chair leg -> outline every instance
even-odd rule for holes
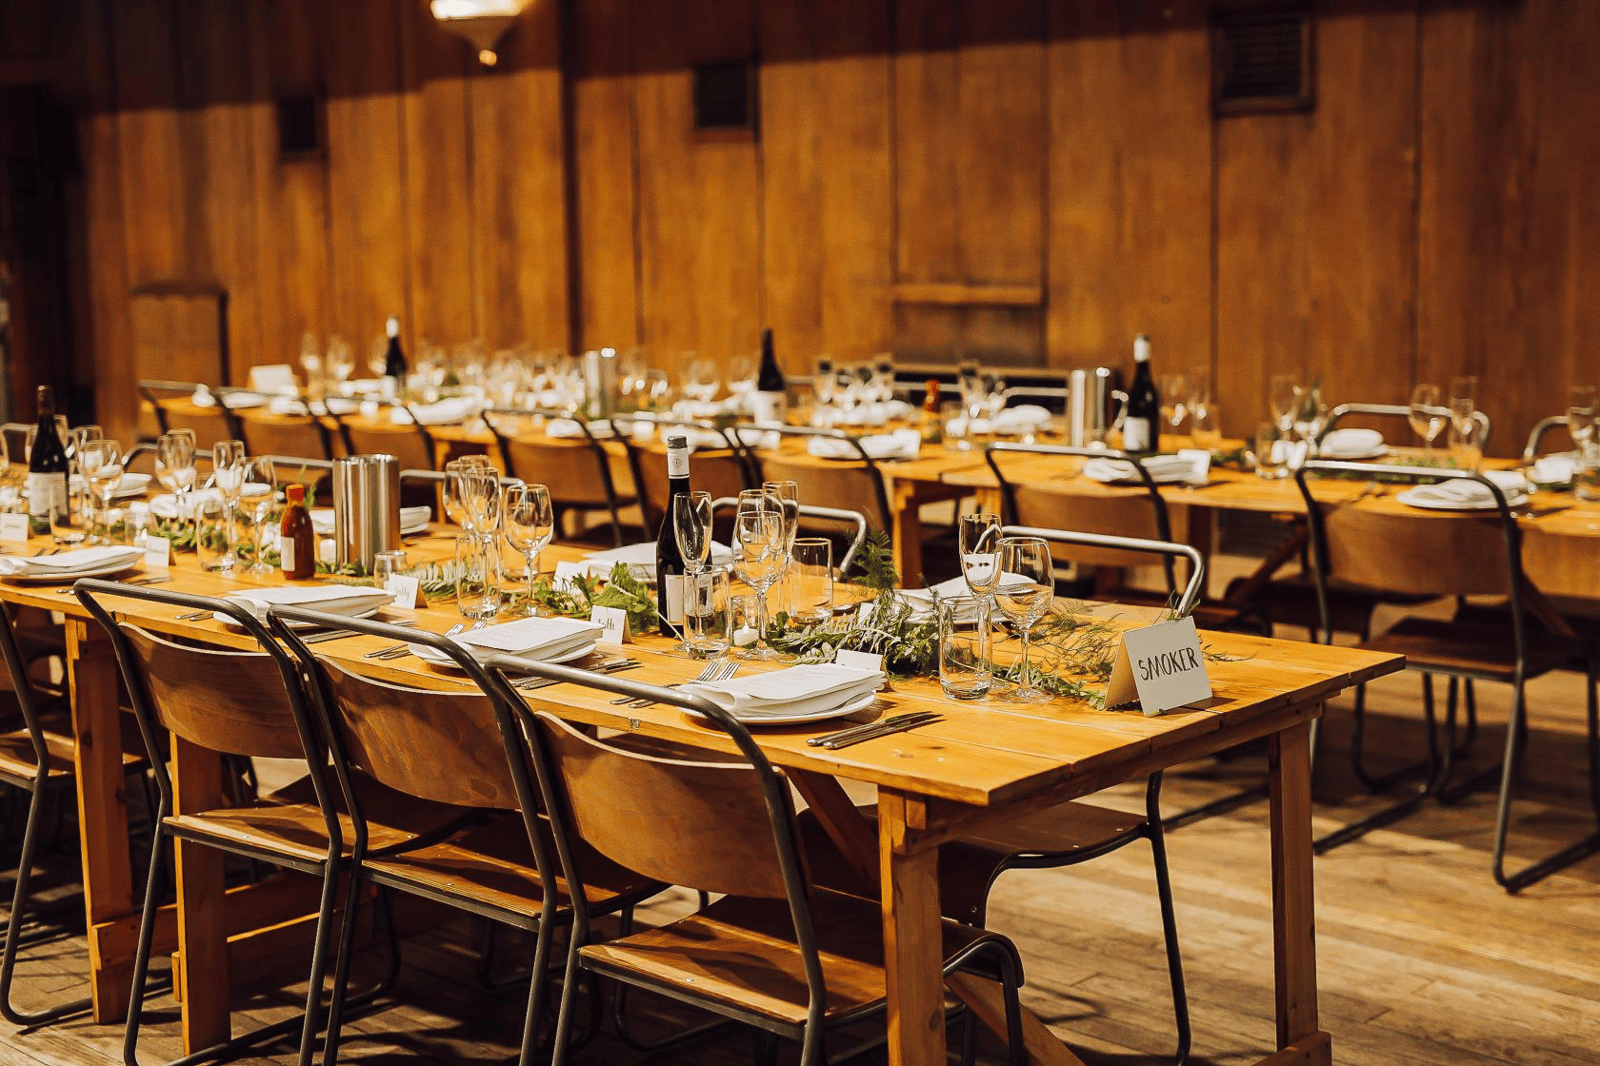
[[[1159,812],[1158,790],[1152,787],[1148,793],[1147,832],[1151,846],[1175,1016],[1178,1043],[1174,1059],[1175,1066],[1184,1066],[1190,1050],[1192,1035],[1181,954],[1178,938],[1167,856]]]
[[[123,1055],[125,1066],[138,1066],[137,1042],[142,1019],[143,1002],[151,952],[156,915],[160,902],[164,849],[167,839],[163,826],[166,811],[161,809],[156,813],[151,848],[150,866],[133,969],[133,983],[125,1027]]]
[[[536,934],[536,942],[526,1015],[519,1059],[519,1066],[530,1066],[537,1048],[537,1034],[549,977],[547,970],[553,932],[549,922],[541,922]]]
[[[315,930],[308,991],[299,1054],[299,1066],[311,1066],[315,1037],[319,1029],[319,1016],[322,998],[326,961],[337,888],[337,855],[330,855],[324,874],[318,916]],[[330,1032],[330,1041],[335,1036]]]
[[[0,960],[0,1016],[17,1027],[38,1025],[80,1012],[91,1006],[91,1000],[80,1000],[38,1012],[23,1012],[14,1007],[11,1000],[15,964],[21,941],[22,922],[29,904],[32,872],[46,792],[40,780],[31,790],[11,909],[8,920],[3,956]]]
[[[564,1066],[569,1051],[570,1033],[577,994],[578,954],[582,939],[574,929],[569,938],[566,964],[562,986],[562,991],[551,1051],[551,1066]]]

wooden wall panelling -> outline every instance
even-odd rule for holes
[[[329,97],[327,105],[330,265],[333,301],[330,328],[353,340],[359,363],[372,339],[382,334],[385,315],[400,314],[406,343],[414,350],[417,335],[411,315],[405,199],[401,101],[397,34],[399,0],[344,0],[333,11],[328,33],[327,70]]]
[[[1218,122],[1217,233],[1217,316],[1218,392],[1224,399],[1225,431],[1245,435],[1267,414],[1266,393],[1272,373],[1295,373],[1307,380],[1321,376],[1325,401],[1403,402],[1409,390],[1413,358],[1413,283],[1415,243],[1416,13],[1401,4],[1375,11],[1358,2],[1330,2],[1317,7],[1316,109],[1313,113],[1230,117]]]
[[[634,102],[633,65],[636,5],[629,0],[568,0],[565,10],[570,23],[563,35],[568,42],[567,75],[573,131],[571,161],[576,192],[572,239],[577,243],[578,277],[571,279],[577,290],[578,347],[631,346],[641,340],[638,248],[637,125]]]
[[[129,282],[134,287],[184,278],[189,266],[190,231],[196,224],[183,165],[181,132],[185,117],[179,112],[172,21],[174,16],[172,0],[153,0],[145,5],[113,5],[112,39],[119,129],[122,148],[121,180]]]
[[[649,362],[658,367],[675,367],[687,349],[719,361],[756,349],[763,320],[760,292],[760,174],[757,143],[751,136],[699,135],[692,131],[691,66],[695,62],[752,56],[755,51],[753,6],[718,0],[689,0],[673,4],[636,5],[634,50],[638,71],[635,79],[639,172],[641,310]]]
[[[323,43],[329,30],[330,12],[320,0],[280,0],[249,5],[247,28],[250,77],[250,122],[257,231],[257,267],[254,277],[260,308],[259,361],[297,363],[302,335],[310,330],[324,347],[331,333],[339,332],[354,345],[361,377],[366,344],[377,330],[369,324],[359,330],[333,325],[330,303],[328,154],[284,158],[279,149],[277,100],[325,94]]]
[[[1130,372],[1132,339],[1138,332],[1150,332],[1160,366],[1172,369],[1211,362],[1212,210],[1212,124],[1209,111],[1210,67],[1206,0],[1145,0],[1120,6],[1076,0],[1050,5],[1048,80],[1049,145],[1047,333],[1052,366],[1113,365]]]
[[[473,197],[473,140],[469,125],[466,79],[476,52],[460,37],[441,28],[424,4],[406,1],[399,4],[403,133],[402,145],[403,197],[406,212],[412,337],[451,348],[477,337],[483,324],[476,321],[479,259]]]
[[[1593,49],[1600,38],[1600,5],[1531,0],[1517,6],[1425,4],[1422,30],[1422,194],[1420,218],[1419,376],[1444,386],[1455,373],[1479,375],[1479,400],[1496,425],[1491,452],[1517,455],[1533,423],[1565,407],[1564,386],[1600,379],[1594,338],[1600,334],[1600,205],[1592,191],[1600,154],[1594,119],[1600,111],[1600,74]]]
[[[813,357],[826,351],[847,358],[883,350],[892,343],[891,285],[893,260],[890,164],[889,22],[887,5],[831,0],[803,7],[784,0],[763,0],[758,14],[762,54],[760,91],[764,255],[762,265],[768,323],[774,328],[779,361],[790,373],[809,373]]]
[[[478,331],[494,349],[527,343],[539,350],[568,344],[567,264],[562,115],[564,105],[561,60],[562,5],[548,2],[532,5],[501,42],[499,66],[467,78],[472,159],[474,245],[479,268],[476,289]]]

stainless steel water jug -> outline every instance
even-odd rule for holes
[[[389,454],[373,454],[334,459],[332,485],[337,566],[357,566],[370,573],[376,553],[400,548],[400,466],[398,458]]]

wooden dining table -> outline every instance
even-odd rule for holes
[[[1232,634],[1206,633],[1214,697],[1203,706],[1151,717],[1062,698],[1035,705],[948,701],[928,679],[894,680],[865,717],[936,708],[944,718],[935,724],[833,752],[805,745],[806,738],[838,727],[830,722],[760,731],[762,748],[791,778],[851,863],[882,890],[890,1062],[907,1066],[943,1061],[937,854],[942,843],[1249,740],[1267,738],[1270,750],[1271,833],[1262,843],[1262,863],[1271,873],[1277,1028],[1262,1066],[1331,1062],[1331,1039],[1319,1024],[1312,892],[1310,729],[1324,702],[1354,685],[1403,668],[1400,657]],[[96,1021],[113,1022],[126,1012],[137,920],[119,751],[117,673],[109,642],[73,596],[54,587],[0,582],[0,600],[58,611],[66,617],[67,659],[73,709],[91,985]],[[239,951],[258,925],[306,921],[295,894],[267,885],[223,889],[221,861],[179,844],[177,902],[157,922],[156,951],[176,951],[186,1049],[202,1048],[228,1036],[229,951]],[[668,706],[620,709],[601,693],[568,684],[529,693],[529,704],[574,722],[646,734],[709,750],[733,751],[729,738]],[[319,653],[362,673],[421,687],[460,688],[462,679],[409,657],[385,663],[366,658],[379,639],[355,635],[318,645]],[[182,609],[132,599],[112,603],[120,614],[161,633],[246,649],[251,639],[210,619],[182,620]],[[221,776],[215,757],[174,738],[171,759],[180,808],[220,801]],[[656,684],[687,680],[699,666],[646,635],[628,650],[645,665],[628,676]],[[199,572],[192,555],[178,555],[164,588],[220,596],[251,583],[278,584],[279,578],[244,579]],[[1024,1028],[1033,1062],[1074,1063],[1079,1060],[1031,1013]],[[985,1018],[999,1024],[999,988],[965,977],[951,986]],[[385,610],[440,632],[459,619],[451,601],[416,610]],[[863,818],[847,797],[843,781],[876,786],[877,827]],[[435,528],[407,543],[416,558],[445,555],[452,531]],[[580,557],[578,550],[552,546],[542,564]]]

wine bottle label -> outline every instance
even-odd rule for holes
[[[1125,451],[1136,452],[1149,451],[1151,447],[1151,428],[1150,419],[1130,416],[1125,419],[1123,434],[1124,439],[1123,446]]]
[[[293,537],[280,537],[280,564],[283,571],[291,573],[296,569],[296,558],[295,541]]]
[[[29,513],[31,517],[46,518],[54,511],[65,511],[68,504],[67,477],[64,472],[46,473],[31,473],[27,476],[27,489],[29,497]]]
[[[689,455],[687,450],[669,449],[668,454],[668,478],[686,478],[690,476],[689,461]]]
[[[670,623],[680,626],[684,621],[684,592],[685,580],[682,575],[668,575],[663,576],[662,585],[665,601],[664,608],[665,616]]]

